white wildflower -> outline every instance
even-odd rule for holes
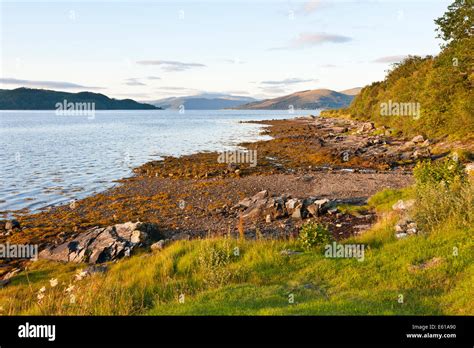
[[[51,288],[52,287],[53,287],[57,286],[58,282],[57,278],[53,278],[49,280]]]
[[[80,281],[81,280],[85,277],[86,277],[88,273],[87,271],[79,270],[78,273],[75,274],[76,281]]]
[[[38,301],[41,301],[44,297],[45,295],[42,293],[38,293],[37,295]]]
[[[70,297],[70,303],[73,304],[75,303],[76,299],[75,295],[73,294],[71,294]]]
[[[46,287],[44,285],[43,287],[39,289],[39,293],[44,293],[46,291]]]
[[[65,289],[66,292],[69,293],[73,291],[75,287],[74,285],[70,284],[69,284],[68,288]]]

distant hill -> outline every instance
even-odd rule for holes
[[[193,96],[173,97],[147,102],[149,103],[165,109],[179,109],[182,104],[186,110],[213,110],[230,108],[234,108],[247,103],[256,101],[256,99],[249,97],[237,96],[214,93],[207,93]]]
[[[65,100],[68,103],[95,103],[95,110],[130,110],[153,109],[160,109],[155,106],[148,104],[140,103],[130,99],[121,100],[110,98],[102,94],[87,92],[72,93],[40,89],[20,88],[11,90],[0,90],[0,110],[56,110],[56,103],[64,103]]]
[[[342,94],[350,95],[354,96],[359,94],[361,91],[363,87],[354,87],[356,88],[346,89],[348,90],[339,91],[339,93],[344,93]]]
[[[298,92],[285,96],[250,103],[237,107],[237,109],[260,109],[283,110],[287,109],[292,105],[296,109],[330,109],[347,107],[351,102],[354,97],[353,95],[346,94],[327,89],[317,89],[315,90],[310,90]]]

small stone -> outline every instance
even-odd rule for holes
[[[146,233],[139,230],[136,230],[132,232],[131,237],[130,239],[131,243],[140,243],[147,239],[147,235]]]
[[[268,197],[268,191],[266,190],[262,190],[264,191],[261,191],[256,194],[252,197],[252,200],[255,201],[263,199]]]
[[[318,205],[314,204],[311,204],[306,208],[310,215],[314,217],[317,217],[319,214],[319,209]]]
[[[289,256],[294,255],[301,254],[301,252],[296,251],[288,249],[285,249],[281,251],[280,254],[285,256]]]
[[[158,251],[163,249],[166,244],[166,240],[159,240],[158,242],[154,243],[150,246],[150,249],[153,251]]]
[[[396,203],[392,205],[392,209],[398,211],[407,210],[414,206],[415,202],[414,198],[406,201],[400,200],[396,202]]]
[[[20,228],[20,224],[17,220],[13,219],[14,220],[7,221],[5,224],[5,229],[7,230],[18,229]]]
[[[229,163],[227,166],[227,170],[230,172],[234,172],[239,169],[239,166],[235,163]]]
[[[299,204],[294,210],[291,216],[292,216],[293,219],[301,220],[302,218],[302,204]]]
[[[272,222],[271,215],[269,214],[267,215],[266,216],[266,223],[271,223]]]
[[[407,237],[407,233],[397,233],[396,236],[396,238],[401,239]]]
[[[402,225],[397,224],[396,226],[395,224],[395,231],[398,233],[404,232],[405,230]]]
[[[414,143],[419,143],[424,141],[425,140],[423,136],[422,135],[418,135],[414,137],[411,141]]]

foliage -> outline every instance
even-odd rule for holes
[[[474,2],[471,0],[456,0],[448,7],[448,11],[441,17],[435,20],[435,22],[438,26],[437,30],[438,34],[438,37],[446,41],[455,41],[474,34],[473,30],[474,20]]]
[[[418,162],[414,169],[414,174],[417,185],[436,184],[440,184],[445,186],[449,186],[457,181],[464,181],[466,177],[464,167],[460,162],[450,158],[444,159],[446,160],[433,162],[431,160]]]
[[[218,286],[224,284],[230,280],[233,274],[226,267],[234,258],[233,250],[229,241],[225,240],[221,243],[202,243],[199,254],[199,265],[204,275],[204,282],[211,286]]]
[[[474,25],[473,6],[466,1],[457,0],[448,9],[444,16],[437,20],[438,28],[442,38],[450,41],[436,57],[429,56],[423,57],[409,56],[399,63],[394,64],[383,81],[374,83],[362,89],[361,93],[355,98],[349,108],[350,117],[360,120],[368,120],[388,126],[408,136],[419,134],[432,138],[448,135],[454,139],[468,139],[473,137],[474,131],[474,54],[474,36],[467,31],[465,27]],[[381,115],[382,105],[390,103],[412,103],[420,106],[419,115]]]
[[[300,244],[302,248],[309,251],[312,247],[317,246],[323,245],[328,243],[332,240],[332,236],[326,227],[320,224],[312,222],[307,222],[300,228],[298,239]]]

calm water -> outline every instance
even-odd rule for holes
[[[296,111],[292,115],[286,111],[228,110],[204,111],[200,110],[188,111],[184,114],[174,111],[162,110],[149,111],[96,111],[94,119],[90,119],[86,116],[57,116],[54,111],[0,111],[0,212],[28,208],[33,211],[47,206],[61,204],[101,191],[114,185],[113,181],[131,175],[131,169],[151,160],[159,159],[163,156],[189,154],[205,150],[220,151],[234,149],[239,142],[263,139],[259,134],[261,126],[253,124],[242,124],[238,121],[249,120],[282,119],[301,115],[316,114],[318,111]]]

